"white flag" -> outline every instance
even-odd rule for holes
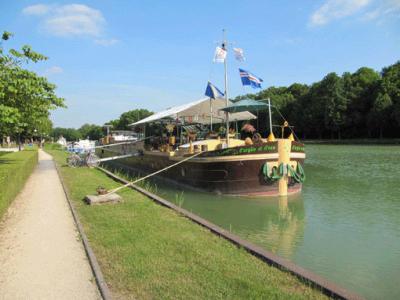
[[[238,61],[242,61],[242,63],[245,59],[243,49],[239,48],[233,48],[235,56],[235,57]]]
[[[220,63],[224,63],[227,54],[226,50],[220,47],[216,47],[214,58],[214,62]]]

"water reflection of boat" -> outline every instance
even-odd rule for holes
[[[181,203],[184,208],[191,211],[220,226],[250,241],[287,258],[291,258],[296,251],[297,246],[302,243],[304,234],[305,224],[305,210],[303,201],[301,195],[293,195],[289,197],[273,197],[266,199],[242,197],[222,196],[213,196],[207,193],[202,193],[192,192],[188,190],[177,190],[161,180],[152,181],[157,185],[158,193],[167,199],[179,205]]]
[[[295,251],[297,245],[303,238],[305,224],[303,203],[301,199],[297,199],[296,201],[291,201],[288,203],[287,197],[280,197],[278,205],[279,212],[278,215],[278,219],[271,219],[263,235],[261,236],[262,242],[268,245],[269,249],[274,252],[288,258],[292,257]]]
[[[118,145],[97,151],[101,157],[112,156],[118,154],[136,153],[138,155],[123,159],[118,163],[149,173],[166,168],[180,161],[185,161],[178,166],[166,170],[160,175],[180,184],[205,191],[221,194],[238,195],[286,195],[301,191],[304,174],[302,165],[305,158],[304,145],[300,142],[294,140],[293,133],[286,137],[282,134],[281,138],[275,139],[272,125],[270,100],[266,103],[248,99],[233,103],[228,100],[227,89],[227,81],[226,58],[224,58],[225,66],[225,90],[224,97],[214,96],[215,87],[209,84],[211,92],[210,97],[165,110],[132,124],[134,128],[142,133],[143,142],[132,145]],[[262,138],[260,134],[251,132],[249,137],[241,139],[232,127],[240,121],[257,118],[250,111],[259,110],[261,106],[269,111],[269,135],[267,139]],[[227,44],[225,38],[220,49],[226,52]],[[282,129],[291,127],[286,122]],[[217,127],[221,130],[219,134],[214,131]]]
[[[274,198],[267,201],[261,201],[254,199],[239,199],[220,197],[211,203],[206,204],[198,199],[189,203],[185,200],[185,207],[192,209],[202,216],[206,215],[206,219],[211,218],[212,221],[252,242],[258,244],[275,253],[290,259],[295,252],[297,246],[303,239],[305,224],[305,215],[303,201],[297,197],[289,199],[285,197]],[[193,202],[200,202],[201,204],[196,206]],[[205,205],[207,207],[202,209],[199,205]],[[185,199],[189,198],[187,194]],[[242,203],[246,200],[246,204]],[[218,209],[218,216],[216,213]],[[218,208],[214,206],[218,205]]]

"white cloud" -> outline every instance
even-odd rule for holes
[[[28,6],[23,9],[22,13],[26,15],[44,15],[50,11],[50,6],[43,4],[38,4],[34,5]]]
[[[310,19],[309,26],[321,26],[326,24],[333,20],[338,19],[352,15],[358,12],[369,4],[372,0],[326,0],[324,4],[315,11],[312,15]]]
[[[119,42],[119,40],[117,39],[95,39],[94,42],[99,45],[106,46],[111,46]]]
[[[58,74],[63,73],[63,69],[61,67],[57,66],[53,66],[45,70],[44,75],[47,76],[55,74]]]
[[[84,35],[91,36],[100,36],[102,32],[105,20],[101,12],[88,6],[79,4],[71,4],[58,7],[53,10],[53,14],[44,20],[44,29],[51,34],[58,36],[80,36]]]
[[[37,5],[28,6],[23,9],[22,13],[26,15],[35,15],[41,17],[41,23],[40,25],[42,29],[52,35],[64,37],[69,36],[87,36],[100,37],[102,34],[104,26],[106,22],[100,10],[81,4],[51,5],[37,4]]]
[[[378,19],[384,17],[395,16],[400,17],[400,0],[385,0],[383,1],[378,1],[379,5],[365,14],[363,19],[368,21]]]

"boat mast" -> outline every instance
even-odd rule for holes
[[[228,95],[228,86],[227,67],[227,56],[226,54],[224,61],[224,74],[225,92],[226,108],[229,104]],[[225,112],[226,120],[226,143],[229,148],[229,112]],[[223,37],[222,48],[226,51],[227,51],[227,47],[226,34],[225,29],[223,29]]]

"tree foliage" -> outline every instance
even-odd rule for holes
[[[66,128],[58,127],[54,128],[51,134],[55,140],[62,136],[68,141],[77,141],[81,139],[100,140],[99,139],[105,136],[104,129],[103,127],[98,125],[92,124],[83,124],[79,129],[71,128]]]
[[[256,94],[249,94],[235,98],[233,101],[248,98],[264,101],[269,97],[274,105],[288,120],[294,126],[297,133],[304,138],[331,138],[398,137],[400,130],[400,61],[383,69],[380,73],[364,66],[353,73],[346,72],[340,76],[335,73],[329,73],[321,81],[308,85],[295,83],[288,87],[270,87]],[[278,114],[274,114],[274,123],[279,125],[283,121]]]
[[[106,135],[105,128],[101,126],[93,124],[84,124],[78,129],[68,128],[64,128],[58,127],[53,130],[52,135],[56,140],[61,136],[65,137],[69,141],[74,141],[87,138],[91,140],[98,140]],[[153,113],[145,109],[136,109],[125,112],[121,114],[120,118],[107,122],[108,125],[112,125],[112,130],[129,130],[131,129],[128,125],[144,118],[152,114]],[[1,115],[1,109],[0,112]]]
[[[400,126],[400,62],[398,62],[391,66],[384,68],[382,72],[382,81],[380,86],[382,93],[387,94],[390,98],[393,107],[393,111],[392,116],[395,122]]]
[[[30,46],[24,45],[20,51],[14,49],[4,50],[3,43],[11,38],[12,34],[8,32],[3,32],[0,47],[0,136],[21,134],[27,136],[32,136],[35,131],[44,134],[49,133],[52,125],[49,119],[50,110],[60,107],[65,107],[64,100],[55,94],[56,86],[43,77],[39,76],[35,73],[22,67],[30,62],[36,63],[48,59],[45,56],[32,50]]]
[[[110,121],[106,123],[109,124],[113,126],[112,129],[123,130],[130,130],[130,128],[128,125],[138,121],[149,116],[153,114],[153,112],[149,111],[146,109],[135,109],[122,113],[118,119]]]
[[[104,136],[104,128],[101,126],[93,124],[84,124],[77,130],[79,131],[82,138],[87,138],[91,140],[98,140]]]
[[[73,128],[65,128],[57,127],[53,129],[51,135],[55,140],[55,141],[59,139],[61,136],[65,138],[68,141],[76,141],[82,138],[81,134],[77,129]]]

